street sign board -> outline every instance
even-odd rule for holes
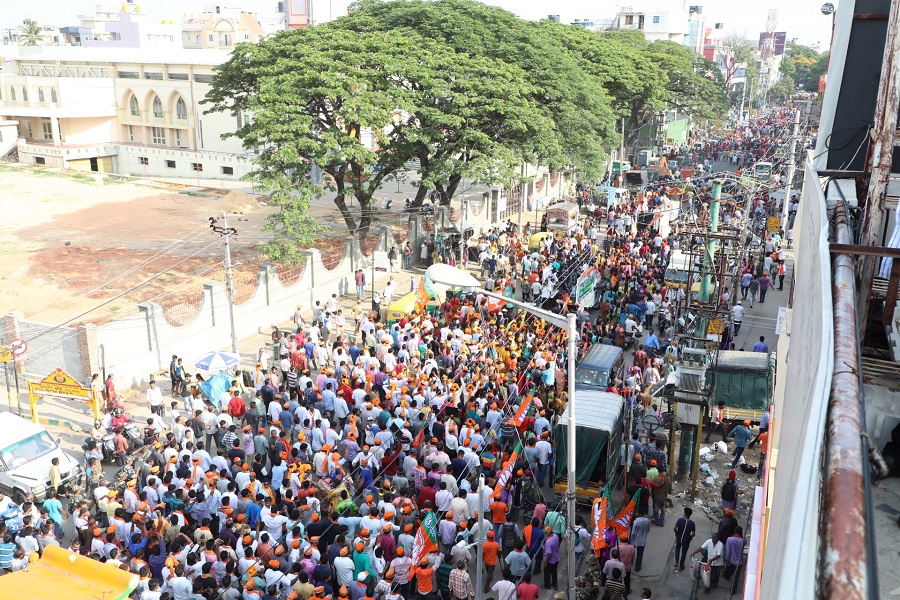
[[[23,340],[17,339],[11,341],[9,345],[10,351],[14,357],[20,357],[26,353],[27,349],[27,343]]]
[[[389,271],[389,265],[388,252],[384,251],[374,251],[374,269],[382,269],[385,271]]]
[[[767,221],[767,233],[776,233],[780,230],[781,224],[781,219],[777,217],[769,217]]]
[[[10,347],[6,345],[2,345],[0,348],[0,362],[6,363],[13,362],[14,358],[11,351],[10,352]]]

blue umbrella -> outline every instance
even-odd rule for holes
[[[226,370],[238,366],[240,362],[240,358],[237,353],[218,351],[211,351],[200,358],[195,365],[198,369],[211,372],[216,372]]]

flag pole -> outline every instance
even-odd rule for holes
[[[576,439],[575,394],[576,331],[577,325],[575,312],[570,312],[567,316],[567,386],[568,390],[567,415],[568,419],[567,434],[567,499],[568,503],[567,518],[568,537],[567,554],[567,600],[576,600],[575,576],[576,572],[575,538],[576,488],[576,466],[575,443]]]
[[[474,540],[477,544],[476,557],[477,566],[476,571],[476,577],[475,596],[476,600],[482,600],[483,594],[483,571],[484,567],[483,556],[483,545],[486,531],[482,531],[482,523],[487,521],[483,517],[484,507],[484,475],[479,476],[478,495],[478,514],[477,518],[478,534],[478,539]]]

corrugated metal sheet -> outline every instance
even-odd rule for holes
[[[576,430],[582,428],[595,429],[609,433],[613,432],[621,414],[625,399],[617,394],[588,390],[576,390],[575,397],[575,408]],[[559,425],[568,426],[568,415],[566,410],[559,421]]]

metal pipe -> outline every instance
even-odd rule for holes
[[[478,491],[478,514],[476,518],[478,530],[478,537],[475,541],[477,545],[476,552],[476,573],[475,600],[482,600],[483,596],[483,573],[484,569],[483,552],[483,546],[487,531],[483,531],[482,524],[486,521],[483,516],[485,495],[484,476],[479,476]]]
[[[897,115],[900,102],[900,0],[893,0],[891,4],[881,71],[881,77],[874,115],[869,157],[866,164],[866,170],[870,175],[861,235],[860,244],[867,246],[879,246],[886,216],[886,205],[888,186],[892,168],[894,137],[898,122]],[[859,304],[864,342],[869,318],[872,284],[875,274],[876,257],[863,256],[858,263],[860,290]]]
[[[833,256],[832,264],[834,319],[834,369],[828,406],[823,515],[824,542],[820,558],[824,597],[846,600],[868,598],[867,561],[867,539],[865,521],[864,469],[867,458],[862,453],[860,409],[861,398],[858,376],[859,354],[857,342],[859,331],[857,319],[854,259],[847,253]],[[834,210],[835,239],[839,243],[852,243],[846,205],[840,202]]]
[[[577,534],[575,528],[576,500],[576,463],[575,446],[576,440],[575,391],[575,376],[576,334],[577,326],[575,313],[571,312],[567,315],[567,383],[568,393],[567,410],[568,414],[567,439],[567,527],[568,531],[567,562],[567,600],[576,600],[575,576],[576,570],[576,562],[575,541]]]

